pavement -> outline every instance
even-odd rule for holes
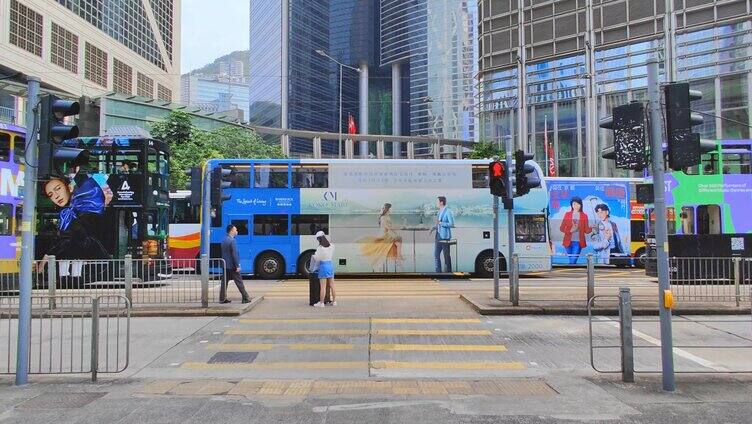
[[[131,320],[131,359],[125,373],[101,375],[98,383],[90,383],[87,376],[32,376],[29,386],[14,388],[10,379],[0,380],[0,423],[84,422],[131,423],[215,422],[302,423],[479,423],[504,422],[527,423],[593,422],[664,423],[747,423],[752,412],[752,374],[730,374],[734,371],[752,371],[752,323],[748,316],[674,316],[675,363],[678,373],[676,392],[662,392],[660,379],[654,372],[660,370],[659,327],[653,316],[635,322],[637,383],[621,383],[619,373],[618,325],[611,317],[599,315],[593,319],[593,364],[605,374],[591,368],[589,320],[581,316],[481,316],[459,298],[459,286],[469,293],[488,294],[488,281],[415,279],[338,280],[338,306],[316,309],[307,306],[307,281],[249,282],[254,294],[265,299],[241,317],[136,317]],[[560,294],[569,290],[570,282],[559,281]],[[617,276],[612,288],[624,283],[624,276]]]

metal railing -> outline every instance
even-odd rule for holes
[[[676,299],[691,301],[710,301],[733,302],[739,307],[743,299],[749,298],[752,285],[752,258],[736,258],[670,257],[669,262],[669,277],[672,291]]]
[[[618,295],[604,295],[594,296],[588,304],[589,348],[591,368],[600,373],[620,373],[624,382],[633,382],[635,373],[657,374],[663,372],[660,368],[660,355],[651,356],[650,352],[654,352],[661,347],[659,340],[636,329],[635,324],[643,326],[651,324],[659,325],[658,317],[642,317],[635,319],[632,314],[632,296],[628,288],[621,288]],[[740,358],[749,358],[752,351],[752,311],[748,319],[744,316],[732,319],[715,317],[702,319],[672,314],[672,324],[677,325],[696,325],[712,335],[712,342],[700,343],[691,343],[691,338],[699,336],[696,331],[688,331],[686,335],[675,332],[673,345],[675,357],[681,353],[681,358],[688,358],[698,363],[699,367],[682,369],[680,364],[674,373],[693,374],[722,373],[735,374],[745,374],[752,373],[752,358],[745,364],[747,368],[729,366],[725,364],[714,364],[697,357],[692,351],[704,351],[713,350],[745,352]],[[608,298],[619,301],[619,314],[617,320],[610,317],[594,317],[593,304],[596,298]],[[598,366],[596,359],[596,351],[602,351],[606,357],[605,362],[618,361],[619,367],[602,368]],[[607,335],[595,335],[594,324],[599,324],[618,329],[618,335],[611,333]],[[723,327],[741,324],[751,332],[748,336],[737,335]],[[636,343],[634,339],[644,339],[643,343]],[[675,342],[689,338],[689,342]],[[645,352],[637,357],[636,352]],[[635,363],[640,363],[642,367],[637,367]],[[752,304],[752,297],[747,300]]]
[[[57,295],[53,296],[33,296],[29,346],[29,374],[79,374],[90,373],[95,382],[99,373],[121,373],[128,367],[130,351],[130,303],[124,296],[116,295],[89,296],[84,295]],[[0,374],[12,374],[16,372],[16,365],[18,342],[18,298],[0,298]]]
[[[32,294],[38,297],[48,297],[51,309],[56,307],[55,295],[104,296],[108,295],[123,296],[135,307],[149,305],[199,305],[205,308],[212,302],[218,301],[220,286],[224,271],[224,259],[205,259],[205,267],[200,259],[134,259],[127,255],[125,259],[105,260],[56,260],[53,256],[43,261],[36,261],[34,265],[35,273],[32,279]],[[1,273],[0,286],[0,296],[14,296],[18,291],[18,261],[5,261],[13,263],[2,264],[9,272]]]

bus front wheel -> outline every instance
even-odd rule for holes
[[[277,279],[283,277],[285,270],[285,266],[284,259],[279,254],[272,252],[267,252],[261,254],[256,261],[256,268],[255,266],[256,274],[262,279]]]
[[[477,277],[488,278],[493,277],[494,267],[493,251],[488,250],[483,252],[476,258],[475,269]],[[499,252],[499,263],[498,267],[500,272],[506,272],[506,258]]]
[[[305,278],[308,278],[310,273],[310,268],[309,270],[311,259],[315,251],[306,251],[300,255],[300,258],[298,259],[297,270],[298,274]]]

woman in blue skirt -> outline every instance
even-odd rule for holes
[[[331,293],[332,306],[337,306],[334,282],[334,271],[333,262],[334,247],[327,238],[323,231],[320,231],[315,234],[319,244],[312,258],[319,264],[318,269],[318,276],[321,281],[320,288],[320,301],[312,306],[317,307],[324,307],[323,299],[326,297],[327,285],[330,289]]]

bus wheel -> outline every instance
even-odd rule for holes
[[[646,268],[645,267],[646,262],[647,258],[647,253],[645,248],[640,248],[635,254],[635,267],[642,269]]]
[[[475,267],[475,272],[478,277],[485,278],[493,277],[494,268],[493,251],[488,250],[483,252],[476,258]],[[506,272],[506,261],[504,256],[499,252],[499,272]]]
[[[284,260],[279,254],[272,252],[267,252],[260,255],[256,261],[256,268],[255,266],[256,274],[262,279],[276,279],[281,277],[284,275],[285,267]]]
[[[311,259],[314,253],[313,251],[306,251],[299,256],[297,267],[298,274],[305,278],[309,278],[310,271],[309,267],[310,265]]]

